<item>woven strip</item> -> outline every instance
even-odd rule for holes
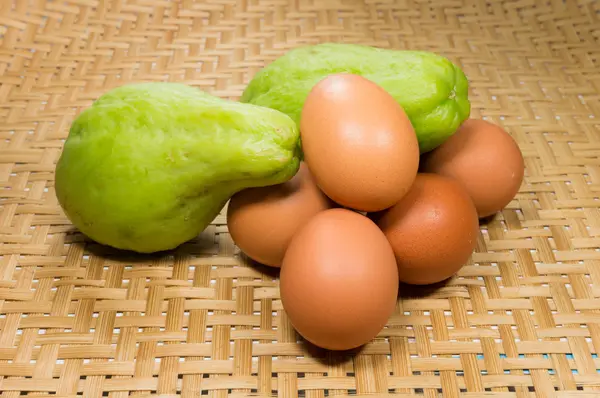
[[[178,0],[1,0],[0,5],[0,335],[0,396],[109,397],[164,395],[227,397],[266,395],[318,397],[376,393],[407,397],[465,396],[470,397],[600,397],[600,221],[600,2],[592,0],[505,1],[347,0]],[[438,290],[403,288],[399,306],[380,336],[358,353],[335,354],[308,347],[298,338],[280,304],[276,272],[247,265],[237,252],[221,215],[198,239],[165,256],[126,257],[89,242],[68,223],[54,197],[53,170],[73,117],[109,88],[136,81],[173,81],[189,83],[219,96],[236,99],[257,70],[291,48],[325,41],[360,43],[398,49],[421,49],[439,52],[461,65],[471,82],[473,114],[504,126],[517,139],[526,159],[526,179],[518,196],[494,220],[482,226],[475,255],[450,284]]]

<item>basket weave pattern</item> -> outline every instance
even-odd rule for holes
[[[600,397],[600,219],[600,1],[550,1],[302,0],[71,0],[55,1],[1,0],[0,13],[0,395],[115,397],[150,394],[223,397],[253,394],[314,397],[374,393],[406,396],[537,397]],[[197,86],[219,96],[236,99],[257,70],[290,48],[327,41],[350,42],[400,49],[421,49],[440,52],[461,66],[471,82],[472,114],[502,125],[516,138],[526,159],[526,178],[518,195],[503,212],[482,226],[473,258],[448,285],[438,289],[404,289],[396,311],[378,338],[357,353],[332,354],[303,344],[289,323],[280,303],[276,272],[248,264],[234,246],[221,214],[197,239],[164,256],[130,256],[95,245],[76,231],[61,211],[54,196],[53,171],[73,117],[109,88],[136,81],[177,81]]]

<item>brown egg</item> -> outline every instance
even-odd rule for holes
[[[377,211],[392,206],[407,192],[415,177],[418,168],[419,150],[415,132],[405,112],[392,96],[379,86],[364,77],[351,74],[333,74],[323,79],[313,87],[304,104],[301,115],[300,127],[303,151],[306,161],[322,191],[336,202],[346,207],[363,211]]]
[[[380,332],[395,309],[398,290],[398,273],[391,247],[383,234],[370,219],[351,210],[338,208],[324,211],[316,215],[294,236],[285,255],[280,276],[280,289],[282,304],[293,326],[305,339],[320,347],[333,350],[344,350],[358,347],[368,342]]]
[[[227,210],[227,221],[229,232],[234,242],[247,256],[260,263],[275,267],[280,267],[286,249],[294,233],[313,216],[319,212],[334,206],[333,202],[325,195],[317,187],[306,164],[301,163],[299,170],[293,178],[283,184],[243,190],[232,197]]]
[[[421,172],[431,172],[455,178],[465,186],[477,209],[479,217],[486,217],[503,209],[516,195],[521,185],[524,175],[524,162],[522,154],[516,142],[505,130],[498,126],[483,120],[469,119],[463,123],[456,133],[440,146],[429,153],[423,155],[421,162]]]
[[[476,210],[468,194],[462,185],[453,179],[433,174],[418,174],[410,191],[399,203],[387,210],[370,216],[384,232],[394,251],[400,281],[407,283],[420,285],[440,282],[452,276],[467,262],[475,247],[479,226]]]

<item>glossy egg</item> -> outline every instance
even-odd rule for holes
[[[260,263],[275,267],[280,267],[286,249],[294,233],[312,217],[316,214],[335,205],[316,185],[308,168],[305,163],[301,163],[298,171],[294,177],[285,183],[277,185],[246,189],[238,193],[231,198],[227,211],[227,219],[228,229],[234,242],[247,256]]]
[[[386,211],[370,215],[386,236],[394,251],[400,281],[410,284],[423,285],[437,283],[447,279],[453,275],[467,262],[475,247],[479,226],[476,209],[464,187],[456,181],[447,177],[426,173],[420,173],[406,196],[398,203]]]
[[[419,149],[415,132],[404,110],[384,89],[364,77],[343,73],[328,76],[315,85],[305,101],[301,114],[300,127],[302,144],[305,160],[313,173],[318,186],[332,199],[343,206],[362,211],[377,211],[390,207],[404,196],[413,182],[418,169]]]
[[[476,206],[479,217],[487,217],[501,210],[508,205],[518,192],[524,177],[524,160],[521,152],[515,140],[501,127],[483,120],[469,119],[462,124],[455,134],[440,146],[429,153],[423,155],[420,166],[422,171],[435,173],[457,179],[464,185]]]
[[[307,340],[320,347],[333,350],[344,350],[358,347],[370,341],[380,332],[395,309],[398,290],[398,273],[392,249],[384,235],[369,218],[350,210],[339,208],[321,212],[311,219],[293,238],[285,255],[280,276],[280,289],[282,304],[294,328]]]

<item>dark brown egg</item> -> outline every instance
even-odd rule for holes
[[[477,209],[479,217],[487,217],[503,209],[516,195],[521,185],[524,175],[524,160],[521,152],[516,142],[505,130],[498,126],[483,120],[469,119],[462,124],[456,133],[440,146],[422,157],[420,167],[422,172],[430,172],[454,178],[459,181],[465,186]]]
[[[343,73],[328,76],[315,85],[309,94],[302,109],[300,125],[302,143],[305,159],[319,187],[333,200],[343,206],[362,211],[375,211],[382,210],[396,203],[409,189],[417,173],[419,158],[419,148],[415,132],[405,112],[389,93],[368,79],[357,75]]]
[[[454,275],[468,260],[474,250],[479,229],[477,213],[469,195],[461,184],[450,178],[433,174],[419,173],[409,192],[401,201],[388,210],[370,215],[385,234],[394,251],[400,281],[410,284],[422,285],[440,282]]]
[[[395,309],[398,290],[398,273],[392,249],[381,230],[368,218],[351,210],[338,208],[323,211],[312,218],[293,238],[285,255],[280,276],[280,289],[282,304],[293,326],[307,340],[320,347],[335,350],[343,350],[355,348],[368,342],[380,332]]]
[[[301,163],[299,170],[293,178],[283,184],[247,189],[238,193],[231,198],[227,212],[227,221],[229,232],[234,242],[247,256],[260,263],[275,267],[280,267],[286,249],[294,233],[312,217],[319,212],[334,206],[333,202],[318,189],[306,164]]]

